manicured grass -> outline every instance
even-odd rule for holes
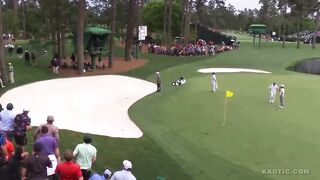
[[[320,80],[318,76],[298,73],[287,71],[287,67],[302,59],[313,57],[319,57],[320,53],[304,45],[300,50],[295,49],[295,44],[289,43],[285,49],[280,48],[281,43],[262,43],[261,49],[252,48],[252,43],[243,42],[240,49],[211,57],[174,57],[151,55],[141,55],[150,62],[145,66],[124,74],[154,81],[154,71],[160,71],[163,83],[163,92],[150,95],[134,104],[129,111],[130,116],[144,132],[144,136],[139,139],[125,139],[93,136],[93,144],[98,148],[98,160],[93,169],[101,173],[106,166],[116,170],[120,168],[122,159],[131,159],[134,167],[134,174],[140,179],[155,179],[158,175],[163,176],[170,180],[184,180],[188,179],[201,180],[236,180],[284,179],[286,180],[319,179],[320,174],[317,170],[319,166],[317,155],[320,151],[320,144],[315,138],[320,134],[317,129],[319,125],[318,116]],[[42,59],[37,67],[25,66],[23,62],[15,58],[11,58],[16,68],[16,86],[44,79],[53,78],[47,67],[50,57]],[[219,89],[217,93],[210,93],[210,75],[200,74],[195,70],[209,67],[234,67],[255,68],[274,72],[270,74],[251,74],[247,73],[225,74],[218,74]],[[282,110],[277,110],[277,105],[267,104],[268,92],[267,86],[275,81],[286,85],[286,107]],[[83,134],[71,131],[61,130],[61,151],[69,148],[73,149],[77,144],[82,142]],[[310,170],[310,175],[262,175],[262,169],[306,169]],[[228,106],[226,126],[222,127],[225,98],[225,90],[231,90],[236,94],[228,100]],[[181,76],[187,77],[187,85],[180,87],[171,87],[171,82]],[[116,54],[122,54],[121,50],[117,49]],[[109,127],[100,127],[107,130]],[[0,89],[1,94],[5,91]],[[14,87],[10,86],[4,90]]]
[[[278,48],[282,45],[275,43],[264,44],[260,50],[251,48],[251,44],[243,43],[240,49],[220,55],[211,59],[192,63],[167,69],[161,73],[164,84],[164,91],[159,94],[155,94],[141,100],[130,109],[130,115],[160,146],[165,147],[166,152],[181,165],[183,169],[195,179],[293,179],[317,179],[320,175],[316,170],[319,166],[318,159],[313,157],[320,152],[320,143],[312,137],[319,135],[317,128],[319,124],[317,112],[320,106],[317,102],[320,79],[314,75],[308,75],[286,71],[286,68],[301,59],[319,56],[318,50],[311,50],[308,46],[304,46],[299,50],[295,49],[295,44],[289,44],[286,49]],[[218,74],[219,92],[215,93],[210,93],[210,75],[199,74],[196,69],[208,67],[234,67],[255,68],[273,72],[273,74],[267,75],[243,73],[229,74]],[[282,110],[277,110],[278,103],[274,105],[267,103],[268,93],[267,86],[275,81],[286,85],[286,108]],[[300,169],[306,169],[311,172],[307,175],[262,175],[263,169]],[[236,95],[228,100],[227,123],[226,127],[222,127],[225,98],[225,90],[232,90]],[[176,88],[170,86],[171,81],[182,75],[187,78],[187,85]],[[154,75],[149,75],[147,79],[152,79]]]

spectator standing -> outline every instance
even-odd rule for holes
[[[21,46],[18,46],[16,50],[16,52],[20,60],[22,58],[23,50]]]
[[[27,140],[26,133],[28,129],[31,129],[30,123],[31,125],[31,120],[28,114],[30,110],[26,108],[24,108],[22,113],[15,116],[14,123],[14,136],[16,144],[21,147],[25,151],[24,147],[27,143]]]
[[[14,121],[15,115],[12,110],[13,109],[13,105],[12,103],[8,103],[6,109],[0,113],[0,130],[6,133],[8,138],[11,139],[13,138],[14,125]]]
[[[91,175],[91,169],[92,165],[96,160],[97,152],[96,148],[92,145],[91,146],[92,139],[89,135],[85,135],[83,139],[84,142],[82,144],[78,144],[74,150],[73,153],[73,155],[76,159],[76,163],[79,164],[82,172],[83,178],[84,180],[88,180]]]
[[[34,63],[35,63],[36,59],[36,56],[34,52],[31,52],[31,62]]]
[[[11,180],[21,180],[21,169],[23,162],[29,154],[28,152],[23,152],[23,149],[21,147],[17,147],[15,150],[14,156],[11,159],[8,166],[8,179]]]
[[[284,101],[285,91],[284,87],[286,87],[284,85],[280,85],[279,92],[280,102],[280,104],[279,108],[284,108]]]
[[[212,74],[212,81],[211,79],[212,87],[212,92],[215,92],[218,88],[218,84],[217,79],[214,71]]]
[[[29,54],[28,50],[25,50],[24,56],[25,60],[25,63],[28,64],[30,63],[30,52]]]
[[[0,177],[5,178],[6,178],[7,173],[6,172],[6,166],[8,162],[8,154],[6,146],[6,140],[5,133],[1,133],[0,131]]]
[[[110,179],[112,174],[111,170],[109,170],[108,168],[104,171],[103,175],[98,175],[100,174],[95,173],[88,179],[90,180],[105,180]]]
[[[59,144],[59,131],[57,127],[53,125],[54,120],[54,116],[50,115],[48,116],[47,117],[47,123],[45,124],[40,125],[35,131],[34,135],[34,139],[35,141],[40,137],[41,137],[42,133],[41,135],[41,128],[44,126],[48,127],[49,131],[49,135],[50,135],[56,139]]]
[[[116,171],[113,176],[112,176],[110,180],[136,180],[136,177],[132,174],[131,170],[132,172],[132,163],[130,161],[126,160],[124,160],[123,163],[123,169],[120,171]]]
[[[51,61],[51,66],[54,74],[59,74],[59,65],[58,60],[55,56]]]
[[[59,176],[60,178],[60,180],[83,180],[82,174],[81,171],[80,166],[72,161],[73,155],[73,154],[72,150],[69,150],[69,149],[64,152],[64,157],[65,161],[59,164],[58,165],[55,171]]]
[[[60,163],[60,154],[58,144],[55,138],[48,134],[48,127],[46,126],[42,126],[41,129],[42,136],[36,140],[36,143],[38,143],[42,145],[42,147],[41,154],[44,155],[48,156],[52,163],[52,167],[51,168],[47,168],[47,173],[48,177],[53,178],[51,179],[56,179],[55,172],[56,167],[58,163],[59,161]]]
[[[12,84],[15,82],[14,77],[14,68],[12,64],[10,63],[8,63],[8,67],[9,79]]]
[[[161,81],[160,72],[156,72],[156,76],[155,76],[157,87],[157,92],[160,92],[161,90]]]
[[[52,164],[48,156],[43,155],[40,153],[42,150],[42,145],[38,143],[35,143],[34,146],[34,152],[25,162],[23,166],[21,176],[22,176],[21,180],[27,180],[27,171],[28,173],[28,180],[48,180],[47,173],[47,169],[48,167],[52,167]]]
[[[3,82],[0,76],[0,82],[1,88],[4,88],[5,87]]]
[[[13,144],[11,140],[10,140],[7,136],[5,140],[6,140],[5,146],[7,151],[8,159],[9,161],[11,158],[15,153],[14,145]]]

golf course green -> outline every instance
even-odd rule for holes
[[[320,80],[318,76],[292,72],[285,69],[305,57],[318,57],[320,54],[318,50],[312,50],[308,45],[300,49],[295,49],[295,44],[288,44],[286,49],[282,49],[280,43],[263,44],[260,50],[253,48],[251,43],[242,43],[240,48],[234,51],[228,52],[206,60],[202,60],[160,70],[164,86],[162,93],[156,93],[143,99],[130,108],[130,116],[142,129],[148,135],[175,161],[179,164],[181,168],[195,180],[210,179],[225,180],[230,179],[234,180],[283,179],[290,180],[297,179],[318,179],[320,174],[317,170],[320,164],[317,155],[320,151],[320,144],[317,140],[319,121],[318,110],[320,106],[318,102],[319,98]],[[215,94],[210,91],[210,74],[201,74],[197,72],[198,69],[212,67],[249,68],[269,71],[273,74],[253,74],[249,73],[217,74],[219,89]],[[279,103],[268,104],[268,85],[272,83],[285,84],[286,90],[285,109],[278,109]],[[171,81],[183,75],[187,80],[187,84],[181,87],[171,87]],[[234,91],[234,96],[226,100],[225,95],[226,90]],[[223,128],[225,102],[227,103],[226,114],[226,124]],[[151,75],[146,78],[151,81],[155,77]],[[179,58],[180,62],[184,60],[183,56]],[[162,57],[164,62],[166,57]]]
[[[320,124],[318,111],[320,107],[320,76],[298,73],[286,69],[303,59],[320,57],[319,46],[314,50],[308,45],[302,45],[301,49],[296,49],[294,43],[287,43],[285,48],[281,48],[281,42],[262,42],[261,49],[253,48],[249,38],[245,36],[246,40],[240,44],[240,48],[211,57],[176,57],[147,54],[140,55],[149,61],[145,66],[122,74],[155,82],[155,71],[160,71],[163,89],[160,93],[154,93],[140,100],[129,108],[129,116],[140,128],[144,134],[142,138],[136,139],[124,139],[93,135],[93,144],[98,150],[97,161],[93,166],[93,170],[100,173],[107,167],[116,170],[120,168],[122,160],[127,159],[131,160],[133,164],[133,173],[139,180],[154,180],[159,176],[164,177],[168,180],[320,180],[320,162],[318,158],[320,151],[320,143],[317,139],[320,134],[319,128]],[[52,76],[47,67],[51,58],[43,57],[36,66],[25,66],[24,62],[14,57],[6,57],[15,65],[16,79],[16,84],[0,90],[1,94],[13,87],[41,80],[55,78],[64,78]],[[217,92],[211,92],[211,75],[197,72],[198,69],[207,68],[222,68],[220,67],[257,69],[272,72],[271,74],[237,73],[217,73],[219,88]],[[278,109],[279,103],[278,96],[275,104],[268,103],[269,91],[267,87],[273,82],[285,85],[286,92],[284,109]],[[74,149],[77,144],[82,143],[83,134],[66,130],[61,130],[60,151],[67,149]],[[187,81],[185,85],[177,87],[170,86],[172,82],[181,76],[185,77]],[[28,150],[31,151],[33,131],[28,131]],[[226,99],[225,94],[227,89],[234,93],[233,97]],[[122,55],[123,51],[117,48],[116,55]]]

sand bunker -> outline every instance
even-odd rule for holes
[[[85,133],[89,133],[113,137],[130,138],[138,138],[143,135],[142,131],[130,119],[128,115],[128,108],[138,100],[156,91],[156,85],[150,82],[129,77],[114,75],[106,75],[102,76],[98,76],[71,78],[50,80],[33,83],[15,88],[7,92],[0,98],[0,102],[5,106],[9,102],[13,103],[15,113],[21,113],[23,108],[27,107],[31,110],[29,114],[32,120],[32,126],[37,126],[46,122],[46,116],[52,114],[55,118],[55,125],[62,129],[66,129]]]
[[[205,68],[203,69],[199,69],[198,72],[203,73],[213,73],[211,72],[220,73],[236,73],[241,72],[258,73],[265,73],[263,74],[272,73],[270,72],[269,72],[261,70],[250,69],[236,68]]]

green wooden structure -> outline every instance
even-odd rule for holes
[[[101,59],[101,56],[105,55],[109,55],[109,50],[107,44],[108,39],[109,35],[111,32],[110,30],[98,27],[89,27],[85,29],[84,34],[84,48],[91,58],[91,67],[94,71],[96,68],[96,59],[98,56],[100,62]]]
[[[263,34],[267,32],[267,26],[263,24],[252,24],[251,26],[250,24],[249,30],[253,35],[253,46],[255,46],[255,37],[257,33],[259,36],[259,46],[258,46],[260,50],[261,40],[261,34]]]

